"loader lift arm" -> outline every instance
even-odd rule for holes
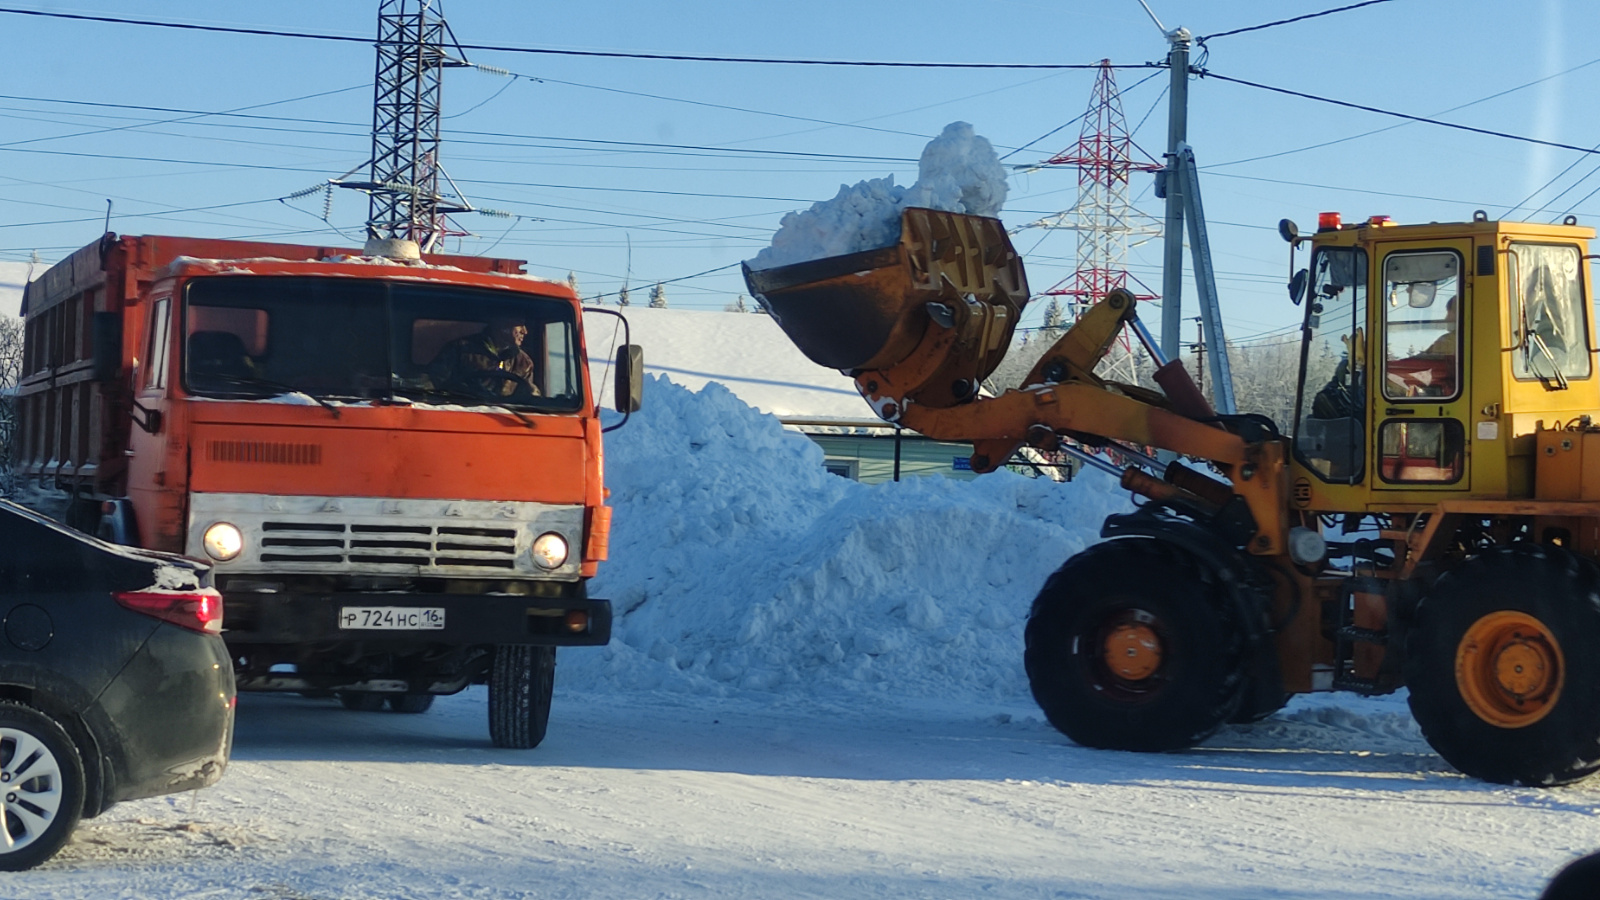
[[[972,470],[985,473],[1003,466],[1023,444],[1054,451],[1065,436],[1093,447],[1117,441],[1156,448],[1211,462],[1232,482],[1231,486],[1192,471],[1156,479],[1134,468],[1123,473],[1122,486],[1158,500],[1187,499],[1214,508],[1231,493],[1243,499],[1255,523],[1245,549],[1253,555],[1276,556],[1285,547],[1286,443],[1275,434],[1253,434],[1215,417],[1178,363],[1167,363],[1156,376],[1168,393],[1103,380],[1093,372],[1123,328],[1136,325],[1136,300],[1126,291],[1114,291],[1084,314],[1041,358],[1022,386],[995,397],[978,396],[977,386],[1003,356],[1028,295],[1020,260],[997,220],[912,208],[904,211],[898,246],[768,270],[744,270],[752,292],[807,357],[853,376],[859,391],[879,417],[935,439],[973,443]]]

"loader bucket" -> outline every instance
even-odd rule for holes
[[[898,245],[763,270],[744,269],[746,284],[796,346],[814,363],[844,371],[881,368],[907,355],[921,337],[927,318],[904,315],[908,303],[914,303],[903,246]]]
[[[903,210],[901,239],[893,246],[762,270],[744,266],[745,279],[752,293],[796,346],[816,364],[849,372],[887,369],[911,356],[937,314],[947,328],[954,322],[965,338],[941,350],[951,357],[937,370],[968,379],[972,386],[992,372],[1007,348],[1018,316],[1028,296],[1021,262],[997,219],[917,208]]]

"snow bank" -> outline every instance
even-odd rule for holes
[[[748,406],[717,382],[696,393],[653,375],[644,409],[607,437],[606,466],[614,513],[610,558],[590,587],[592,595],[612,599],[617,617],[613,641],[607,649],[563,651],[558,670],[563,687],[657,689],[723,696],[746,692],[826,698],[882,692],[898,697],[1026,700],[1028,687],[1021,663],[1022,630],[1029,607],[1044,579],[1069,556],[1096,540],[1103,515],[1128,508],[1126,497],[1109,478],[1090,472],[1068,485],[1001,472],[964,482],[933,477],[876,485],[862,485],[824,472],[820,447]]]
[[[770,247],[762,250],[750,264],[753,269],[763,269],[893,245],[899,238],[900,212],[907,207],[920,207],[985,216],[998,216],[1007,195],[1007,173],[988,141],[975,133],[970,123],[954,122],[925,147],[919,161],[919,180],[909,188],[898,187],[891,176],[841,187],[835,198],[814,204],[810,209],[785,215]]]

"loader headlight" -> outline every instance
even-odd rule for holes
[[[242,551],[244,544],[244,538],[239,528],[228,522],[219,522],[208,526],[203,535],[202,544],[206,554],[218,561],[228,561],[238,556]]]
[[[532,546],[532,552],[533,560],[539,567],[550,570],[557,569],[566,562],[569,553],[567,541],[559,534],[552,532],[548,532],[535,539]]]

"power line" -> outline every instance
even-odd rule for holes
[[[1202,76],[1282,94],[1411,121],[1484,135],[1497,137],[1560,149],[1572,150],[1589,155],[1600,155],[1600,150],[1459,124],[1426,117],[1418,116],[1267,85],[1221,75],[1202,69],[1197,71]],[[1371,2],[1388,2],[1388,0],[1371,0]]]
[[[1403,127],[1408,123],[1399,123],[1370,131],[1294,149],[1203,166],[1205,170],[1265,160],[1326,147],[1378,134]],[[1491,94],[1445,110],[1435,115],[1442,115],[1454,112],[1511,94],[1572,73],[1599,63],[1600,58],[1596,58],[1562,71]],[[1543,190],[1562,176],[1558,176],[1539,190]],[[1521,202],[1524,204],[1531,200],[1531,196]],[[1509,213],[1523,204],[1518,204]],[[1593,149],[1600,150],[1600,144]]]
[[[960,69],[1087,70],[1100,68],[1099,64],[979,63],[840,60],[708,56],[611,51],[588,51],[496,45],[454,44],[461,50],[520,53],[579,57],[725,63],[855,67]],[[0,7],[0,13],[69,20],[154,27],[194,31],[318,40],[366,44],[380,43],[372,38],[225,26],[205,25]],[[1115,68],[1139,69],[1164,68],[1162,64],[1144,63],[1119,66]]]
[[[1365,1],[1341,7],[1262,24],[1209,35],[1196,38],[1196,43],[1202,45],[1214,38],[1230,36],[1284,25],[1387,2],[1391,0],[1365,0]]]

